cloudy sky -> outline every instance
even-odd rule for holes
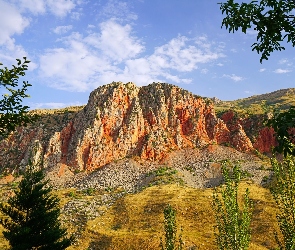
[[[273,53],[268,60],[260,64],[258,55],[251,51],[251,46],[256,40],[255,32],[229,34],[225,28],[221,29],[222,14],[217,3],[221,0],[106,0],[0,0],[0,62],[9,67],[16,62],[15,59],[25,56],[30,60],[29,71],[24,79],[33,85],[28,92],[32,97],[25,101],[31,108],[55,108],[86,104],[91,91],[99,86],[116,81],[127,82],[131,81],[140,86],[156,82],[165,82],[177,85],[201,96],[214,97],[224,100],[231,100],[274,91],[279,89],[295,87],[295,49],[288,44],[285,51]]]

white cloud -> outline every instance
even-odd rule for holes
[[[44,14],[48,11],[55,15],[59,17],[63,17],[70,13],[76,6],[76,5],[81,4],[81,1],[77,0],[11,0],[12,3],[18,8],[20,12],[29,12],[35,15],[40,14]]]
[[[131,26],[129,25],[122,26],[118,24],[112,20],[104,22],[100,25],[101,29],[100,44],[99,48],[104,52],[104,54],[111,58],[120,62],[121,60],[134,57],[140,53],[143,52],[144,48],[141,43],[140,40],[136,38],[131,35]]]
[[[240,76],[237,76],[234,74],[229,75],[225,74],[224,73],[222,77],[225,77],[230,79],[236,82],[241,81],[246,79]]]
[[[0,19],[0,45],[9,44],[15,43],[14,42],[14,41],[11,37],[15,34],[19,34],[23,33],[24,29],[29,25],[29,19],[26,18],[21,15],[14,5],[6,3],[6,2],[0,0],[0,8],[1,12]]]
[[[72,12],[71,14],[71,18],[74,20],[80,20],[80,18],[82,15],[82,13],[80,12]]]
[[[62,34],[66,33],[72,29],[73,28],[72,25],[68,25],[66,26],[58,26],[54,29],[53,30],[54,33],[58,34]]]
[[[189,38],[183,36],[179,36],[173,39],[166,44],[162,46],[156,48],[155,51],[154,56],[162,60],[161,66],[164,68],[170,68],[182,72],[189,72],[193,70],[198,68],[198,64],[208,63],[217,59],[224,56],[222,53],[213,52],[207,47],[211,44],[206,40],[199,39],[198,46],[191,45]],[[204,48],[203,48],[205,44],[209,45]]]
[[[37,15],[38,14],[44,14],[48,11],[60,17],[62,17],[73,10],[76,5],[83,3],[79,0],[14,0],[6,1],[0,0],[0,9],[1,13],[0,18],[0,61],[5,64],[15,63],[15,58],[22,58],[25,56],[31,58],[22,46],[17,44],[16,43],[14,36],[22,34],[29,25],[32,20],[31,14]],[[34,63],[30,63],[29,69],[32,70],[38,66]]]
[[[120,62],[123,60],[135,57],[144,50],[144,46],[142,45],[140,40],[135,37],[131,35],[131,26],[127,25],[123,26],[111,19],[107,21],[100,24],[101,32],[99,33],[93,33],[84,39],[88,44],[101,50],[104,55],[110,58],[115,61]]]
[[[279,74],[283,74],[291,72],[291,70],[278,68],[279,69],[277,69],[272,72]]]
[[[198,68],[200,64],[210,63],[224,56],[221,52],[214,52],[211,48],[211,44],[206,38],[199,39],[192,39],[182,36],[178,36],[167,43],[155,48],[153,54],[142,56],[141,53],[145,48],[142,41],[133,35],[131,25],[121,25],[112,19],[100,24],[101,31],[84,36],[79,33],[73,33],[69,36],[65,37],[60,40],[64,45],[53,49],[48,49],[40,58],[40,77],[54,88],[65,89],[73,91],[84,91],[114,81],[119,81],[126,82],[131,81],[135,82],[139,85],[145,85],[154,81],[178,83],[189,83],[193,80],[185,76],[185,73],[190,72]],[[199,44],[194,43],[197,40]]]
[[[213,52],[208,48],[212,45],[203,37],[200,39],[192,39],[182,36],[178,36],[167,43],[159,47],[156,47],[154,53],[149,56],[142,58],[127,60],[124,72],[124,76],[129,76],[128,80],[137,79],[136,84],[142,85],[150,83],[154,81],[172,81],[175,83],[191,83],[192,79],[180,76],[184,73],[190,72],[198,68],[198,64],[206,64],[224,56],[224,54]],[[193,45],[195,40],[198,40],[198,46]],[[203,46],[206,42],[209,46]],[[204,69],[202,73],[206,73]]]
[[[47,50],[45,54],[40,57],[40,76],[48,80],[51,86],[58,89],[65,89],[75,91],[86,91],[93,84],[93,80],[95,81],[97,70],[101,71],[110,70],[111,66],[91,49],[90,49],[82,42],[79,34],[75,34],[76,39],[74,39],[67,41],[67,48],[56,48]]]
[[[287,65],[285,66],[292,67],[293,65],[293,63],[291,62],[286,58],[279,60],[278,64],[283,65]]]
[[[115,19],[121,21],[126,21],[135,20],[137,19],[137,15],[133,12],[130,9],[130,7],[127,2],[120,1],[116,0],[108,0],[106,4],[101,8],[100,15],[108,19]]]
[[[221,63],[217,63],[216,65],[221,67],[225,65]]]
[[[267,69],[266,68],[263,68],[259,69],[259,72],[263,72]]]
[[[17,45],[13,36],[17,34],[18,35],[24,32],[25,28],[29,26],[29,20],[21,15],[18,10],[14,5],[0,0],[0,8],[1,12],[0,19],[0,60],[3,64],[8,66],[16,63],[15,58],[20,58],[21,60],[24,56],[28,56],[28,54],[25,50],[21,45]],[[35,68],[37,66],[31,62],[29,69]]]
[[[281,59],[281,61],[280,59],[278,63],[280,64],[284,64],[288,63],[288,59]]]
[[[21,12],[26,11],[28,11],[36,15],[37,14],[45,13],[46,11],[46,4],[44,0],[13,0],[14,3],[20,8]]]
[[[16,65],[16,58],[21,59],[23,62],[23,57],[27,57],[30,61],[30,58],[28,54],[24,49],[23,47],[19,45],[15,45],[13,42],[10,46],[6,47],[2,46],[2,49],[0,46],[0,62],[2,63],[9,68],[11,64],[12,65]],[[31,71],[37,68],[38,67],[36,63],[34,62],[30,62],[29,65],[28,70]]]
[[[69,13],[74,9],[76,5],[74,0],[46,0],[46,3],[49,9],[54,15],[62,17],[66,16]]]

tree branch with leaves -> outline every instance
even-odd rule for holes
[[[252,1],[249,3],[237,3],[233,0],[229,0],[224,3],[219,3],[222,14],[226,14],[226,17],[223,19],[222,24],[228,31],[233,33],[239,30],[246,34],[249,29],[252,28],[257,32],[257,42],[252,44],[252,50],[257,52],[259,55],[261,52],[260,64],[264,59],[268,61],[268,58],[273,51],[277,51],[286,50],[282,43],[285,39],[289,44],[290,42],[294,48],[295,44],[295,19],[292,11],[295,10],[295,0],[270,0]]]
[[[28,69],[28,65],[30,62],[25,56],[22,63],[21,59],[17,59],[17,65],[12,65],[12,68],[10,69],[6,67],[0,68],[0,86],[4,88],[3,92],[7,92],[1,95],[3,97],[0,101],[0,139],[7,136],[11,132],[15,130],[17,126],[25,126],[30,123],[34,122],[38,117],[35,115],[28,114],[29,108],[28,106],[22,104],[23,99],[29,97],[27,93],[28,87],[32,86],[27,81],[23,81],[22,86],[20,86],[19,81],[20,77],[25,76],[25,73]],[[3,65],[1,62],[0,66]]]

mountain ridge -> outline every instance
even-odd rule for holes
[[[154,83],[147,86],[139,87],[132,83],[115,82],[98,88],[91,92],[87,105],[78,107],[72,107],[54,111],[47,110],[43,116],[47,119],[47,123],[43,120],[26,128],[21,127],[8,138],[0,142],[0,148],[2,152],[0,156],[1,162],[5,162],[15,166],[25,166],[32,153],[33,148],[35,148],[35,158],[40,158],[48,169],[59,163],[61,167],[67,167],[73,171],[92,170],[103,166],[113,161],[127,157],[138,157],[143,160],[150,160],[161,161],[172,151],[178,149],[200,147],[212,144],[218,144],[229,145],[241,151],[249,152],[257,149],[263,153],[268,152],[275,143],[272,130],[263,127],[260,116],[253,119],[238,117],[232,110],[223,112],[220,116],[215,113],[215,107],[211,99],[203,98],[188,91],[167,83]],[[9,168],[5,164],[0,169]],[[42,109],[33,112],[42,113]]]

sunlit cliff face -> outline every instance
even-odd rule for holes
[[[0,148],[8,147],[16,147],[19,153],[18,164],[25,164],[36,140],[39,144],[38,149],[45,167],[51,167],[57,164],[67,165],[70,169],[91,170],[101,167],[110,162],[127,157],[137,156],[144,160],[156,161],[164,159],[172,150],[205,146],[209,144],[228,144],[241,151],[251,151],[253,147],[240,122],[232,120],[231,113],[225,114],[222,120],[216,117],[213,105],[211,102],[173,85],[161,83],[154,83],[147,86],[138,87],[131,83],[124,84],[119,82],[99,87],[90,94],[88,104],[63,126],[49,136],[44,136],[46,132],[42,126],[30,131],[23,129],[0,144]],[[2,152],[2,161],[7,156]]]

